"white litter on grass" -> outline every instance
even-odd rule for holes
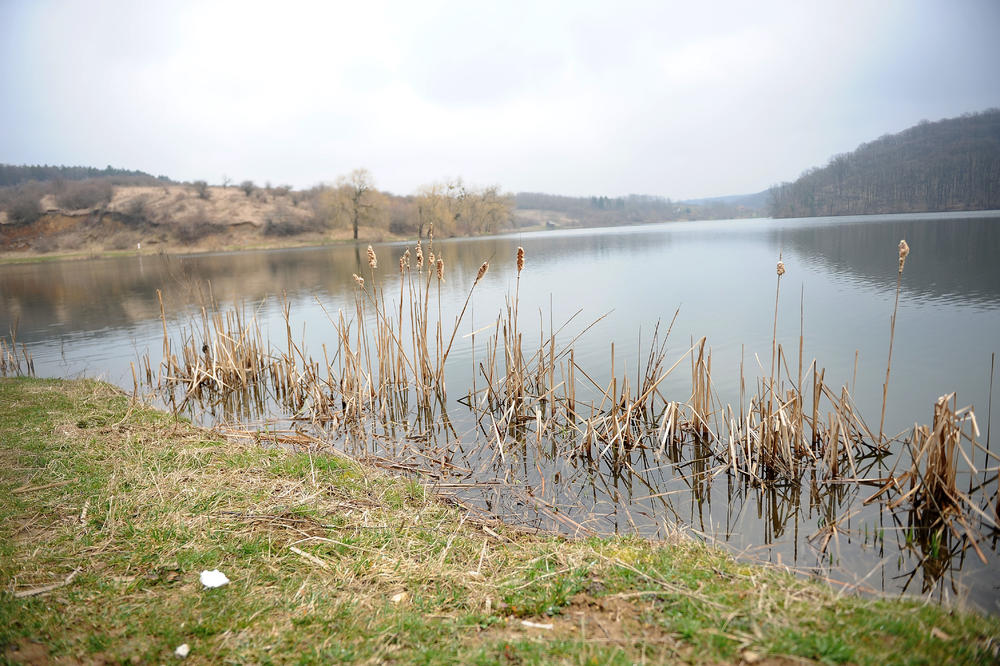
[[[546,623],[537,623],[527,620],[522,620],[521,624],[526,627],[532,628],[543,629],[553,629],[555,625]]]
[[[230,581],[225,574],[216,569],[210,571],[206,570],[201,572],[200,577],[200,582],[207,588],[215,588],[223,586],[229,583]]]
[[[189,655],[190,649],[189,645],[185,643],[181,645],[176,648],[174,654],[179,658],[184,659]]]

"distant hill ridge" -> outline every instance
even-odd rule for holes
[[[104,169],[85,166],[41,165],[22,165],[0,164],[0,187],[13,186],[33,181],[39,182],[56,181],[74,181],[98,178],[127,178],[141,181],[145,184],[154,184],[158,182],[172,183],[171,179],[165,176],[155,177],[148,173],[141,171],[116,168],[109,165]]]
[[[769,190],[768,212],[774,217],[795,217],[1000,209],[1000,108],[933,122],[924,121],[906,130],[861,145],[853,152],[834,156],[825,167],[807,170],[796,181],[775,186]]]

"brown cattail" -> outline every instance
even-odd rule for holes
[[[377,258],[374,250],[370,244],[367,249],[367,253],[368,263],[371,269],[377,269]]]
[[[438,280],[444,282],[444,263],[442,258],[438,258],[436,263],[437,275]]]
[[[361,277],[356,274],[353,274],[353,278],[356,283],[360,288],[364,288],[364,278]]]
[[[905,239],[904,239],[899,242],[899,267],[898,269],[900,273],[903,271],[906,258],[910,251],[910,249]]]
[[[776,267],[777,274],[779,277],[785,274],[786,270],[785,269],[784,262],[780,261],[777,264],[777,269]]]
[[[428,265],[429,269],[433,268],[436,264],[435,256],[433,252],[430,252],[429,255]]]
[[[410,267],[410,257],[411,257],[409,248],[408,250],[407,248],[405,252],[404,251],[403,259],[405,263],[405,266],[408,270]]]
[[[416,262],[418,270],[422,269],[423,263],[423,254],[421,245],[421,241],[418,240],[416,247]]]
[[[517,270],[518,274],[523,270],[524,264],[524,248],[519,246],[517,249]]]
[[[403,255],[399,257],[399,270],[401,274],[403,274],[405,269],[407,256]]]
[[[479,282],[489,269],[489,265],[488,261],[484,261],[480,267],[476,276],[475,283]]]

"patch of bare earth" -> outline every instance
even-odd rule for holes
[[[588,593],[579,593],[570,599],[557,616],[541,618],[526,618],[508,617],[505,624],[494,626],[481,632],[478,637],[484,644],[537,638],[546,640],[569,639],[620,647],[628,651],[641,646],[677,658],[690,657],[691,647],[682,643],[662,627],[649,621],[656,611],[654,604],[634,595],[616,595],[596,597]]]

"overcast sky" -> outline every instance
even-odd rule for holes
[[[189,180],[249,179],[305,187],[366,166],[382,189],[408,194],[424,183],[458,176],[475,185],[498,184],[510,191],[539,191],[572,195],[644,193],[687,198],[759,191],[871,139],[917,123],[1000,106],[1000,0],[773,2],[486,2],[462,1],[352,2],[188,2],[0,0],[0,162],[119,166]]]

